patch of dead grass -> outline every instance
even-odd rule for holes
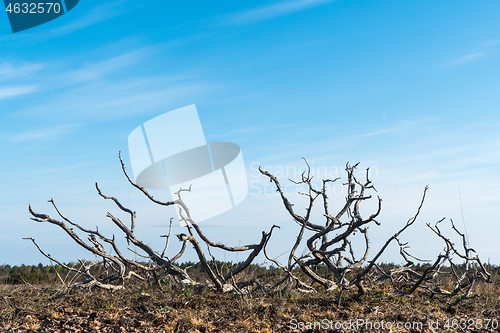
[[[478,284],[474,290],[475,298],[463,300],[454,307],[446,306],[447,299],[438,296],[430,299],[427,292],[418,292],[405,298],[394,294],[389,285],[381,285],[360,298],[354,293],[345,292],[338,305],[338,293],[303,294],[295,292],[287,296],[276,294],[242,297],[236,293],[222,294],[207,290],[196,291],[190,296],[174,287],[164,291],[150,287],[138,287],[127,290],[111,292],[102,290],[72,290],[61,293],[56,287],[12,286],[0,285],[0,331],[31,332],[215,332],[290,332],[290,322],[293,318],[303,322],[312,322],[324,319],[339,321],[362,319],[374,321],[408,322],[460,318],[500,318],[500,288],[497,284]]]

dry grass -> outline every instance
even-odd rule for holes
[[[127,290],[115,292],[99,290],[74,290],[63,292],[56,287],[46,287],[27,285],[0,285],[0,312],[1,316],[0,331],[5,332],[295,332],[308,330],[293,329],[292,321],[313,323],[325,319],[341,322],[361,319],[376,322],[423,322],[439,320],[441,327],[438,332],[446,331],[443,326],[446,320],[480,318],[500,320],[500,287],[497,281],[493,284],[479,284],[474,288],[474,298],[463,300],[454,307],[446,306],[447,298],[429,298],[429,294],[423,292],[404,297],[396,296],[389,285],[381,285],[373,289],[366,295],[358,299],[355,293],[344,293],[338,306],[338,293],[303,294],[294,292],[287,296],[276,294],[243,297],[236,293],[222,294],[207,290],[180,289],[172,285],[168,286],[162,291],[156,288],[138,285],[132,286]],[[420,330],[399,330],[403,332],[416,332]],[[467,331],[459,329],[451,331]]]

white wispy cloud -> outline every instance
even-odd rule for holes
[[[38,63],[25,63],[18,65],[7,62],[2,62],[0,65],[0,80],[5,80],[30,77],[40,70],[46,67],[46,65]]]
[[[57,32],[62,33],[70,33],[93,25],[120,15],[128,11],[133,9],[131,5],[129,0],[122,0],[104,4],[94,7],[90,12],[82,16],[78,19],[67,25],[57,29]]]
[[[500,40],[486,40],[481,43],[481,44],[486,47],[489,47],[494,46],[500,44]]]
[[[88,163],[83,163],[72,165],[62,167],[39,170],[33,172],[27,173],[30,175],[34,175],[52,173],[58,173],[70,170],[73,170],[82,168],[86,168],[95,164],[96,163],[92,163],[86,162]]]
[[[261,126],[250,126],[241,128],[237,128],[229,130],[223,132],[219,132],[210,134],[210,138],[228,137],[235,135],[241,136],[247,134],[253,134],[261,132],[276,132],[277,130],[294,128],[299,125],[293,124],[275,124],[277,125]]]
[[[416,121],[406,121],[396,124],[395,126],[370,132],[355,134],[350,137],[355,138],[361,138],[377,136],[386,134],[391,133],[403,132],[408,133],[409,130],[414,129],[418,126],[425,125],[426,123],[430,123],[433,119],[423,119]]]
[[[483,51],[484,52],[478,52],[465,55],[453,60],[447,64],[447,68],[448,67],[456,66],[475,61],[486,56],[487,52]]]
[[[8,141],[17,142],[29,141],[40,140],[53,139],[55,138],[73,131],[77,126],[72,124],[68,124],[66,125],[62,125],[56,126],[37,129],[30,131],[14,134],[3,134],[2,137]]]
[[[45,115],[51,117],[55,115],[62,115],[76,119],[92,119],[98,121],[121,118],[136,114],[164,108],[169,103],[210,90],[212,86],[189,80],[153,76],[142,78],[135,77],[125,78],[118,81],[114,80],[96,80],[82,81],[86,84],[79,84],[64,92],[64,99],[48,100],[15,113],[17,117]]]
[[[0,100],[5,99],[16,96],[28,94],[38,91],[38,86],[34,86],[30,85],[32,86],[27,86],[7,87],[0,87]]]
[[[11,111],[17,117],[45,115],[51,117],[60,114],[73,119],[83,119],[104,120],[114,118],[121,118],[155,109],[163,108],[166,104],[213,89],[213,85],[202,82],[196,73],[186,73],[166,75],[156,74],[145,75],[136,67],[141,65],[158,50],[151,47],[138,48],[122,53],[111,53],[109,48],[103,49],[97,57],[94,53],[93,62],[86,61],[79,63],[74,61],[62,62],[52,68],[53,75],[35,77],[34,82],[41,87],[49,87],[65,98],[47,98],[42,95],[36,103],[28,103],[23,109]],[[21,90],[4,91],[5,96],[24,92]],[[0,100],[2,97],[2,91],[0,86]]]
[[[145,50],[139,50],[121,55],[108,59],[98,62],[86,65],[79,69],[72,71],[67,72],[65,75],[67,79],[78,81],[82,81],[91,80],[99,78],[108,73],[116,71],[132,65],[144,59],[145,55]]]
[[[254,9],[229,15],[226,19],[224,23],[229,24],[242,24],[265,20],[274,18],[305,10],[314,7],[330,3],[336,0],[297,0],[293,1],[285,1]]]

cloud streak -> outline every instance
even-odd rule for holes
[[[88,163],[83,163],[67,166],[62,167],[54,168],[39,170],[33,172],[27,173],[30,175],[35,175],[51,173],[58,173],[66,171],[84,168],[86,168],[90,166],[95,165],[95,163],[91,163],[87,162]]]
[[[111,119],[117,119],[150,111],[164,108],[166,104],[207,91],[213,87],[208,85],[181,79],[169,81],[169,78],[155,77],[138,78],[134,77],[127,77],[118,82],[114,81],[94,82],[93,80],[85,81],[86,84],[78,85],[64,92],[64,99],[57,99],[45,100],[37,104],[15,113],[17,117],[34,116],[42,116],[55,117],[60,114],[69,119],[91,119],[95,121],[105,121]]]
[[[107,74],[112,72],[116,72],[126,67],[129,67],[141,61],[145,56],[144,50],[138,50],[132,52],[117,56],[103,61],[90,64],[80,69],[70,71],[66,73],[66,79],[69,79],[77,81],[87,81],[97,79],[102,77]]]
[[[16,87],[0,87],[0,100],[21,95],[29,94],[38,91],[38,87],[36,86],[20,86]]]
[[[486,56],[487,52],[482,51],[484,52],[478,52],[465,55],[458,58],[452,61],[448,64],[448,67],[452,67],[472,62],[477,60]]]
[[[42,140],[53,139],[55,138],[73,131],[76,126],[71,124],[66,124],[68,125],[63,125],[57,126],[38,129],[32,131],[20,133],[16,134],[4,135],[4,138],[8,140],[14,142],[20,142]]]
[[[24,78],[29,77],[45,67],[45,65],[36,63],[32,64],[24,64],[20,66],[16,66],[12,64],[7,62],[2,62],[4,63],[0,63],[0,80],[6,80],[20,78]]]
[[[83,16],[79,19],[67,25],[57,29],[57,32],[64,33],[70,33],[93,25],[120,15],[132,9],[130,5],[124,5],[130,1],[125,0],[122,0],[98,6],[94,8],[87,14]]]
[[[270,19],[290,14],[333,2],[334,0],[297,0],[293,1],[285,1],[262,7],[229,15],[225,22],[227,24],[242,24],[256,22]]]
[[[36,101],[28,102],[20,109],[11,111],[14,116],[19,117],[46,116],[50,118],[60,115],[64,117],[66,122],[72,122],[76,119],[90,119],[101,121],[121,118],[161,108],[167,103],[177,101],[213,89],[214,85],[205,83],[195,74],[182,74],[160,75],[159,73],[144,75],[140,70],[149,57],[156,51],[149,47],[145,47],[109,56],[109,50],[95,61],[76,64],[70,61],[47,67],[57,73],[49,76],[36,75],[30,80],[36,84],[32,86],[0,86],[0,100],[14,96],[25,94],[36,91],[38,87],[53,91],[53,98],[47,99],[44,94],[39,94]],[[4,65],[4,72],[9,73],[13,72],[15,67],[8,65]],[[28,64],[25,68],[37,68],[38,64]],[[17,141],[23,140],[24,136],[13,138]]]

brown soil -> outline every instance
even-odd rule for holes
[[[222,294],[207,290],[181,290],[173,286],[164,291],[151,287],[137,287],[117,292],[98,290],[75,290],[62,292],[59,288],[24,285],[16,286],[0,285],[0,332],[7,332],[497,332],[500,319],[500,288],[496,285],[477,285],[474,298],[463,300],[453,308],[447,305],[449,299],[435,298],[429,299],[429,295],[424,293],[403,297],[393,294],[390,288],[382,286],[357,299],[355,294],[342,296],[342,300],[338,306],[338,294],[332,293],[303,294],[294,292],[286,297],[280,294],[243,297],[235,293]],[[429,321],[439,325],[437,329],[429,329]],[[406,329],[397,329],[398,325],[415,325]],[[393,324],[392,330],[387,328],[387,323]],[[491,318],[488,329],[483,328]],[[350,323],[361,323],[357,328]]]

